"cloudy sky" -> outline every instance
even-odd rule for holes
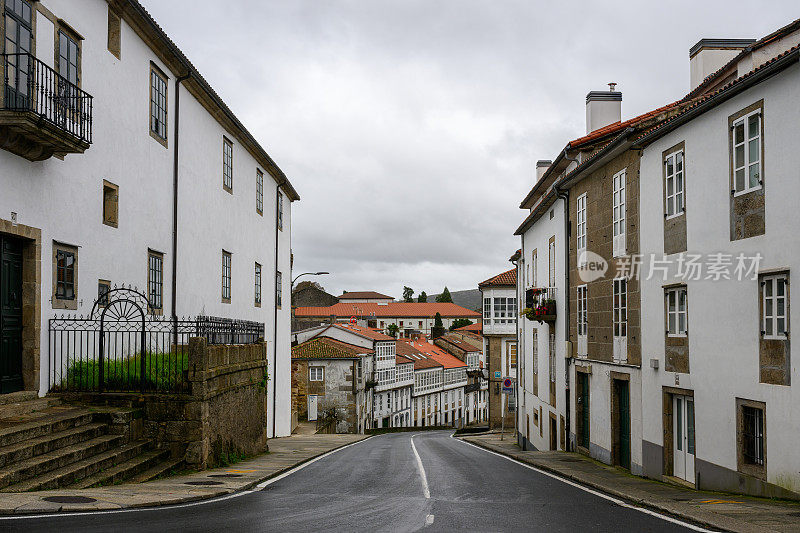
[[[688,93],[688,49],[701,38],[758,38],[800,17],[797,2],[682,1],[548,2],[505,0],[231,0],[224,2],[197,0],[141,0],[146,7],[288,175],[303,199],[292,207],[295,273],[327,269],[332,274],[318,280],[333,295],[345,290],[377,290],[400,298],[404,284],[433,294],[446,285],[452,290],[475,288],[480,281],[511,267],[507,259],[520,245],[513,233],[525,215],[517,206],[533,184],[536,159],[553,159],[565,144],[585,131],[585,94],[590,90],[605,90],[612,80],[623,93],[623,118],[631,117],[675,100]]]

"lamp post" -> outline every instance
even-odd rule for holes
[[[305,275],[313,275],[317,276],[320,275],[324,275],[331,274],[328,272],[323,271],[319,272],[308,272],[297,275],[292,281],[291,286],[292,291],[293,287],[298,278]]]

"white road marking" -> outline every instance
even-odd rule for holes
[[[426,518],[426,525],[432,525],[434,521],[434,516],[433,514],[429,514]]]
[[[425,470],[422,463],[421,458],[415,446],[413,439],[416,434],[410,437],[412,450],[416,458],[417,466],[421,477],[423,488],[424,495],[426,499],[430,499],[430,493]]]
[[[344,449],[367,441],[370,437],[335,449],[299,465],[284,473],[260,483],[249,490],[244,490],[218,497],[198,501],[172,505],[163,505],[155,507],[148,507],[91,511],[57,512],[59,513],[10,516],[0,516],[0,521],[7,520],[25,520],[47,518],[61,518],[92,515],[170,510],[174,509],[191,507],[224,501],[254,493],[312,464],[317,461]]]
[[[643,507],[636,506],[602,492],[589,488],[571,480],[564,478],[550,472],[538,468],[502,454],[487,449],[461,439],[457,438],[455,440],[462,442],[484,452],[492,454],[510,461],[514,463],[582,490],[586,492],[610,501],[622,507],[632,509],[693,530],[706,533],[717,533],[716,530],[711,530],[686,522],[677,519]]]

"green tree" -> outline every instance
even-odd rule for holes
[[[408,286],[404,286],[403,291],[403,298],[405,302],[413,302],[413,298],[414,290]]]
[[[471,320],[462,318],[461,318],[454,320],[452,324],[449,329],[452,331],[459,328],[466,326],[472,325],[473,323]]]
[[[436,297],[436,302],[443,303],[452,303],[452,298],[449,289],[445,286],[443,292]]]
[[[434,325],[431,329],[431,336],[433,340],[444,335],[445,331],[442,320],[441,313],[437,312],[434,318]]]
[[[390,325],[386,328],[390,336],[397,338],[399,331],[399,327],[395,324],[388,324]]]
[[[418,300],[416,300],[420,303],[426,303],[427,301],[427,295],[425,291],[422,291],[419,295]]]

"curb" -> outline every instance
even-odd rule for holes
[[[373,437],[371,434],[361,439],[351,442],[342,444],[309,457],[259,478],[250,481],[239,487],[231,489],[221,489],[211,494],[186,496],[144,503],[136,503],[116,508],[99,509],[95,507],[98,502],[87,504],[85,508],[73,507],[81,504],[64,504],[60,507],[44,510],[0,511],[0,516],[8,518],[15,517],[23,518],[54,514],[81,514],[122,512],[133,509],[144,509],[149,508],[156,509],[169,506],[182,505],[200,502],[228,496],[248,491],[259,484],[286,473],[302,465],[325,455],[336,451],[347,446],[363,442]],[[63,509],[65,505],[71,506],[67,509]]]
[[[486,450],[493,452],[540,469],[561,478],[569,480],[637,506],[689,522],[698,526],[727,532],[732,530],[725,526],[695,517],[678,513],[674,510],[644,499],[636,499],[627,494],[579,477],[574,475],[565,473],[547,465],[528,461],[522,458],[514,456],[500,450],[494,449],[483,443],[467,441],[461,435],[457,438]]]

